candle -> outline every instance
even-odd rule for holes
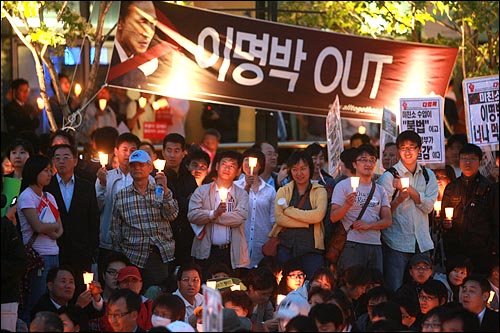
[[[279,198],[277,201],[278,206],[282,207],[284,209],[288,207],[286,199],[282,197],[283,198]]]
[[[78,97],[81,93],[82,92],[82,88],[80,84],[78,83],[76,83],[74,89],[75,96]]]
[[[495,296],[495,292],[492,290],[491,289],[489,293],[489,297],[487,303],[487,304],[491,304],[491,303],[493,300]]]
[[[239,284],[236,284],[230,287],[231,291],[232,291],[239,290],[237,291],[241,290],[241,288]]]
[[[160,104],[156,101],[155,100],[152,104],[152,107],[154,111],[156,111],[160,109]]]
[[[216,289],[216,281],[207,281],[206,283],[207,287],[214,289]]]
[[[361,178],[357,177],[350,177],[351,185],[352,189],[353,187],[353,192],[356,192],[356,190],[359,185],[359,179]]]
[[[147,99],[146,98],[141,96],[138,101],[139,105],[140,108],[144,108],[145,107],[147,103]]]
[[[436,216],[438,217],[440,216],[441,206],[441,201],[436,201],[434,204],[434,209],[436,212]]]
[[[218,191],[219,191],[219,195],[221,202],[225,202],[227,198],[228,190],[229,189],[223,188],[219,188]]]
[[[99,99],[99,107],[101,111],[104,111],[107,105],[107,100],[105,99]]]
[[[38,97],[37,100],[37,106],[41,111],[44,107],[44,100],[40,97]]]
[[[452,207],[446,207],[445,210],[445,215],[447,220],[452,220],[453,216],[454,208]]]
[[[100,164],[101,164],[103,168],[104,167],[108,164],[108,154],[104,154],[106,153],[99,152],[99,154],[98,152]]]
[[[255,157],[249,157],[249,164],[250,170],[250,174],[253,175],[253,170],[257,165],[257,160],[259,160]]]
[[[86,283],[87,289],[89,289],[89,285],[93,280],[93,276],[95,275],[91,272],[84,272],[83,274],[83,278],[85,285]]]
[[[157,160],[153,161],[154,167],[160,172],[162,172],[164,169],[166,162],[166,160],[159,159],[155,159]]]
[[[401,178],[400,179],[403,190],[404,189],[409,187],[409,178],[405,177]]]

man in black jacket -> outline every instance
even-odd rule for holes
[[[460,164],[462,175],[447,185],[443,194],[442,207],[443,212],[448,206],[454,208],[452,220],[443,220],[444,233],[443,237],[446,256],[448,257],[459,254],[467,256],[473,261],[475,273],[488,274],[491,260],[498,262],[499,234],[498,219],[493,218],[495,197],[491,182],[487,178],[480,174],[479,170],[482,154],[481,148],[473,144],[465,144],[459,152]]]
[[[69,265],[75,273],[76,295],[80,294],[85,288],[83,281],[83,272],[90,272],[92,263],[96,261],[99,237],[99,216],[95,188],[90,182],[73,174],[78,161],[76,147],[65,144],[52,146],[52,159],[57,172],[52,178],[51,182],[45,189],[55,197],[59,210],[64,232],[62,236],[57,240],[60,251],[59,258],[61,265]]]
[[[487,280],[484,276],[473,274],[465,278],[460,294],[460,299],[464,308],[474,313],[478,316],[480,323],[480,332],[498,332],[500,328],[499,323],[499,313],[488,308],[487,303],[490,293],[491,288]]]

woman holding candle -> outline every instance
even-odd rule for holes
[[[303,150],[292,152],[292,154],[286,163],[293,180],[279,188],[276,197],[276,203],[281,198],[285,198],[288,204],[281,206],[275,203],[275,214],[276,222],[269,236],[274,237],[279,235],[281,243],[278,247],[278,262],[283,263],[296,256],[303,266],[305,274],[310,277],[318,267],[322,266],[324,261],[323,254],[325,248],[324,243],[324,230],[323,221],[327,208],[327,193],[323,185],[311,182],[311,176],[314,170],[314,166],[311,156]]]
[[[272,228],[275,222],[274,211],[274,204],[276,193],[274,187],[265,182],[259,175],[264,171],[265,161],[265,156],[260,150],[253,148],[249,148],[243,154],[243,162],[242,166],[243,172],[239,180],[234,182],[235,185],[244,189],[249,194],[248,211],[248,216],[245,225],[245,236],[247,241],[250,258],[250,263],[247,268],[255,268],[263,257],[262,252],[262,246],[269,240],[268,235]],[[255,162],[253,169],[250,164],[251,160]]]

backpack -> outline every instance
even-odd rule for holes
[[[398,172],[394,167],[391,167],[384,172],[388,172],[392,174],[394,178],[400,178],[400,176]],[[421,165],[422,170],[423,174],[426,184],[427,185],[429,181],[429,175],[425,167]],[[398,190],[396,189],[391,199],[391,203],[393,201],[397,194]]]

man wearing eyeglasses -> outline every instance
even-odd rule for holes
[[[353,192],[349,178],[344,179],[335,186],[332,197],[332,205],[330,217],[330,221],[339,221],[348,232],[346,245],[340,256],[337,269],[343,272],[346,268],[356,265],[373,268],[383,271],[383,261],[380,237],[380,231],[392,225],[392,219],[389,200],[383,187],[372,182],[377,160],[375,148],[369,144],[364,144],[355,149],[353,167],[356,171],[355,176],[360,178],[358,188]],[[361,219],[357,220],[361,210],[368,198],[373,184],[375,190]]]
[[[428,214],[432,212],[438,193],[438,185],[434,172],[428,168],[423,168],[417,161],[422,145],[422,138],[415,132],[407,129],[398,135],[396,142],[401,160],[393,166],[395,173],[385,172],[379,177],[377,183],[382,185],[391,201],[392,225],[381,232],[384,274],[386,286],[395,292],[402,284],[406,265],[412,256],[417,253],[426,253],[433,249],[434,245],[430,234]],[[410,186],[403,188],[401,177],[408,178]]]
[[[459,254],[468,256],[473,262],[476,273],[488,274],[492,261],[498,263],[499,235],[499,226],[498,215],[494,218],[495,204],[495,192],[490,181],[479,172],[482,156],[481,148],[473,144],[465,144],[459,152],[460,167],[462,171],[461,176],[449,183],[445,189],[442,202],[443,212],[446,207],[453,207],[453,219],[443,221],[444,232],[443,237],[445,253],[447,257]]]
[[[114,332],[147,332],[137,324],[138,315],[141,308],[141,297],[136,293],[128,289],[117,289],[111,296],[108,302],[107,311],[107,316],[112,328]]]

